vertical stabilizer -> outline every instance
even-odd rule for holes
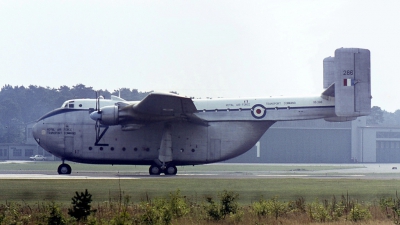
[[[337,116],[358,116],[369,115],[371,108],[371,96],[370,73],[370,51],[366,49],[352,48],[340,48],[335,51],[334,63],[335,83],[335,112]]]
[[[323,88],[326,89],[333,83],[335,82],[335,76],[334,72],[335,72],[334,68],[335,64],[334,65],[335,59],[334,57],[328,57],[323,60]]]

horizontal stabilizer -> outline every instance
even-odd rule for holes
[[[335,85],[333,82],[322,94],[322,98],[327,99],[330,97],[335,97]]]

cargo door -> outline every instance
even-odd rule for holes
[[[74,131],[74,127],[70,124],[65,124],[64,127],[64,145],[65,143],[64,153],[65,155],[74,156],[78,156],[82,153],[80,153],[80,147],[81,147],[80,145],[78,149],[77,143],[78,145],[82,142],[78,140],[75,140],[76,132]]]
[[[64,141],[65,148],[64,149],[64,155],[73,155],[74,149],[74,138],[69,136],[65,136]]]

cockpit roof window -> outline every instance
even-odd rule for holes
[[[74,101],[66,101],[64,105],[64,108],[74,108]]]

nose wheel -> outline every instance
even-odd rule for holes
[[[68,164],[63,164],[65,163],[61,164],[58,168],[58,172],[60,175],[64,175],[71,174],[72,169],[71,168]]]
[[[160,166],[156,165],[151,165],[149,169],[149,174],[152,175],[161,175],[159,174],[164,173],[166,175],[175,175],[177,174],[177,170],[176,166],[172,165],[168,165],[166,168],[162,169]]]

